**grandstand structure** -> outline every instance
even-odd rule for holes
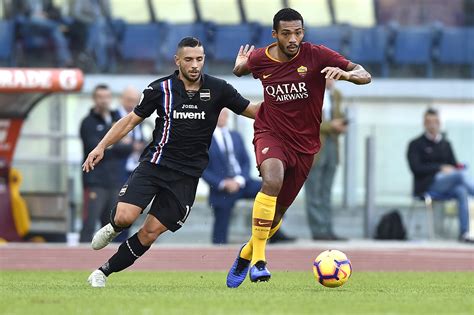
[[[468,0],[451,0],[448,7],[442,0],[414,0],[410,1],[376,0],[140,0],[133,1],[110,0],[110,23],[115,30],[111,36],[116,37],[109,44],[109,57],[115,61],[108,71],[114,73],[146,73],[167,72],[172,66],[176,42],[184,36],[191,35],[200,38],[205,45],[209,69],[218,73],[227,73],[240,45],[248,43],[260,47],[271,43],[271,24],[274,13],[281,8],[289,6],[301,11],[305,19],[306,40],[333,48],[355,62],[362,63],[377,77],[474,77],[474,29]],[[41,66],[48,58],[43,53],[40,59],[34,57],[43,51],[51,50],[51,42],[36,39],[35,35],[25,34],[9,0],[1,0],[0,5],[0,62],[6,65],[29,66]],[[74,24],[69,14],[72,1],[50,0],[62,14],[61,24],[64,29],[73,28]],[[81,58],[76,58],[77,65],[87,72],[98,72],[93,61],[85,64]],[[69,38],[69,45],[74,47],[74,38]],[[70,30],[64,34],[69,37]]]

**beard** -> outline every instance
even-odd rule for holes
[[[191,82],[197,82],[201,77],[200,73],[199,71],[199,76],[198,76],[195,78],[190,77],[189,74],[180,67],[179,70],[181,74],[182,74],[185,79]]]
[[[281,51],[290,59],[294,57],[298,53],[299,49],[299,48],[301,46],[297,45],[297,49],[295,53],[290,53],[287,49],[287,47],[282,44],[279,42],[278,41],[278,46]]]

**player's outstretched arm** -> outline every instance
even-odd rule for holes
[[[249,105],[247,107],[241,114],[242,115],[249,118],[254,119],[260,107],[263,102],[260,102],[256,103],[249,103]]]
[[[348,65],[346,70],[343,70],[337,67],[327,67],[322,70],[321,73],[326,73],[325,78],[328,79],[343,80],[351,82],[360,85],[367,84],[371,82],[371,76],[361,65],[350,62]]]
[[[244,46],[241,46],[237,56],[236,58],[235,65],[233,71],[234,74],[239,77],[243,75],[247,75],[251,73],[247,65],[247,62],[251,52],[255,49],[254,45],[250,46],[248,44]]]
[[[82,166],[83,171],[88,172],[94,169],[95,165],[97,165],[103,158],[105,149],[121,140],[125,136],[137,125],[143,121],[143,118],[137,115],[133,111],[126,116],[117,121],[107,133],[104,137],[94,149],[90,152]]]

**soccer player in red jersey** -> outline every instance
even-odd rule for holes
[[[265,250],[266,242],[279,228],[284,213],[293,202],[305,181],[312,165],[314,155],[320,150],[320,140],[319,136],[326,79],[344,80],[357,84],[368,84],[371,80],[370,74],[361,66],[347,60],[338,53],[324,46],[303,42],[304,34],[303,17],[296,11],[289,8],[281,9],[274,17],[272,35],[277,41],[265,48],[255,49],[247,45],[241,48],[236,59],[234,74],[240,76],[252,73],[253,77],[261,81],[264,91],[264,101],[255,119],[254,128],[254,144],[257,162],[263,181],[261,190],[256,197],[253,209],[252,237],[241,249],[227,277],[227,287],[238,287],[244,280],[249,269],[251,281],[268,281],[271,275],[266,266]]]

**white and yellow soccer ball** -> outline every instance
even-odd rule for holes
[[[352,273],[352,266],[350,261],[344,253],[338,250],[326,250],[318,255],[313,264],[313,272],[316,280],[324,286],[332,288],[342,286],[348,280]]]

